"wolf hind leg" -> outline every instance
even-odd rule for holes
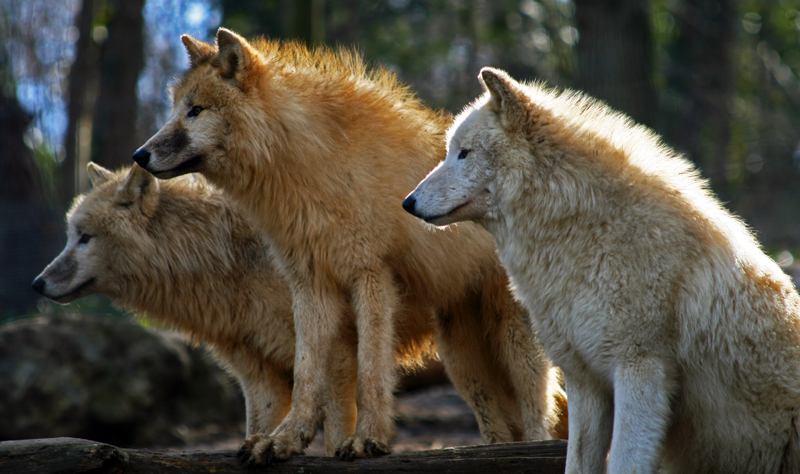
[[[509,381],[520,407],[521,419],[523,430],[523,440],[536,441],[557,438],[566,438],[568,433],[567,397],[559,381],[560,371],[552,367],[552,363],[546,356],[537,336],[530,328],[527,312],[520,306],[515,304],[513,308],[509,308],[503,313],[505,318],[500,320],[497,330],[488,332],[497,336],[493,344],[507,370]]]
[[[455,388],[471,408],[476,418],[483,439],[487,444],[517,441],[523,436],[521,426],[515,419],[519,416],[518,405],[509,395],[507,385],[496,375],[498,371],[478,317],[470,303],[436,316],[437,345],[439,354],[448,375]]]
[[[331,357],[330,380],[329,393],[324,408],[325,418],[323,423],[325,440],[325,452],[327,456],[334,456],[336,451],[348,438],[352,437],[355,431],[357,415],[356,399],[357,383],[357,361],[354,344],[348,343],[354,338],[342,337],[335,340],[334,346]]]
[[[399,295],[391,272],[387,266],[376,269],[363,271],[354,285],[352,299],[355,312],[358,337],[358,373],[357,400],[358,414],[355,434],[344,442],[337,451],[337,456],[344,460],[388,454],[395,434],[394,399],[393,393],[397,380],[394,364],[395,337],[393,320],[399,303]]]

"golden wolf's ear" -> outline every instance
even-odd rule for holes
[[[116,194],[117,203],[122,205],[139,207],[142,213],[147,216],[151,216],[155,210],[158,200],[158,194],[159,185],[156,178],[139,166],[134,164],[125,180],[121,183],[117,189]]]
[[[247,42],[244,38],[224,28],[219,28],[217,33],[216,40],[218,52],[217,60],[217,64],[220,69],[222,77],[226,79],[237,79],[240,83],[244,73],[250,65],[251,60],[250,53]]]
[[[207,43],[198,40],[188,35],[185,34],[180,37],[185,47],[190,61],[190,67],[194,68],[204,60],[212,56],[216,52],[213,46]]]
[[[515,81],[505,72],[497,69],[487,67],[482,69],[479,76],[480,81],[486,91],[490,92],[490,99],[487,106],[499,116],[506,127],[522,124],[522,121],[525,116],[525,109],[522,100],[520,89],[520,85]]]
[[[113,175],[113,172],[93,162],[89,162],[87,165],[87,173],[90,179],[90,181],[93,187],[96,187],[107,181],[111,179]]]

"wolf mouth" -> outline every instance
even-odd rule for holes
[[[185,174],[197,171],[201,167],[203,160],[203,155],[197,155],[175,167],[171,169],[152,173],[157,177],[176,177]]]
[[[56,297],[51,297],[52,300],[62,304],[66,304],[75,300],[82,296],[82,292],[92,285],[95,281],[94,276],[83,283],[74,290],[66,294]]]
[[[430,224],[436,225],[436,221],[446,218],[454,214],[459,210],[464,207],[471,203],[467,201],[445,213],[432,216],[423,217],[423,220]]]

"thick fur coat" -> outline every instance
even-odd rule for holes
[[[466,219],[476,220],[493,234],[518,296],[528,308],[549,355],[564,371],[570,408],[567,473],[800,473],[800,299],[791,281],[761,249],[749,230],[714,198],[689,162],[662,144],[653,133],[583,94],[553,91],[541,85],[521,85],[500,71],[485,68],[480,75],[487,92],[459,116],[448,134],[448,157],[405,199],[403,207],[429,222],[442,225]]]
[[[90,162],[88,170],[94,189],[77,197],[67,215],[67,242],[64,249],[33,282],[35,290],[60,303],[68,303],[89,294],[101,293],[110,297],[115,304],[135,311],[156,324],[175,329],[196,343],[206,343],[216,357],[238,380],[245,394],[248,432],[260,432],[278,425],[290,409],[294,352],[294,336],[291,302],[288,287],[268,257],[268,246],[239,210],[215,188],[191,177],[162,183],[137,166],[114,173]]]
[[[167,123],[133,155],[136,162],[156,176],[166,178],[197,170],[247,209],[267,237],[292,294],[297,341],[291,411],[276,430],[250,436],[240,454],[247,463],[269,463],[303,451],[323,417],[327,390],[339,375],[328,369],[341,326],[356,326],[357,420],[355,434],[341,445],[338,455],[343,459],[387,453],[394,434],[393,390],[397,379],[391,364],[398,338],[431,330],[451,381],[475,412],[486,442],[549,438],[559,415],[553,398],[564,404],[548,360],[528,326],[525,312],[513,299],[491,235],[471,223],[448,230],[433,229],[403,212],[398,203],[442,157],[444,132],[451,118],[424,108],[392,74],[382,70],[369,71],[353,52],[311,51],[298,44],[261,41],[251,43],[225,29],[218,30],[216,46],[183,36],[192,67],[173,86],[173,114]]]
[[[76,199],[67,215],[67,244],[62,252],[32,284],[41,294],[63,304],[90,294],[100,293],[110,296],[115,304],[132,310],[156,324],[177,330],[194,342],[206,344],[219,362],[237,379],[245,394],[248,434],[272,432],[290,410],[295,356],[295,337],[290,293],[287,283],[271,261],[268,244],[235,203],[203,179],[190,177],[160,182],[137,165],[114,173],[90,162],[88,169],[94,188]],[[329,456],[354,430],[356,380],[352,368],[356,354],[355,326],[345,324],[337,340],[336,365],[342,372],[326,397],[325,440]],[[401,316],[395,321],[397,337],[395,364],[402,370],[414,370],[435,352],[432,321],[413,329]],[[472,367],[459,367],[465,373]]]

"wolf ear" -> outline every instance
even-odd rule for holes
[[[180,37],[185,47],[190,61],[190,67],[194,68],[205,59],[213,55],[215,51],[213,46],[204,42],[198,40],[188,35],[185,34]]]
[[[145,216],[151,216],[155,210],[158,199],[158,193],[159,185],[156,178],[139,166],[135,164],[131,168],[129,174],[119,186],[116,192],[116,196],[119,204],[126,205],[137,205]]]
[[[250,65],[251,60],[249,51],[246,40],[231,31],[224,28],[219,28],[217,33],[216,40],[218,52],[217,60],[217,64],[221,71],[222,77],[226,79],[237,79],[240,83],[244,73]]]
[[[487,106],[499,116],[505,127],[512,127],[517,124],[521,124],[526,114],[522,101],[519,83],[513,80],[508,74],[503,71],[491,68],[483,68],[480,72],[479,78],[484,90],[490,92],[490,99]]]
[[[112,178],[113,172],[93,162],[89,162],[87,165],[87,173],[90,179],[90,181],[93,187],[96,187],[104,183]]]

